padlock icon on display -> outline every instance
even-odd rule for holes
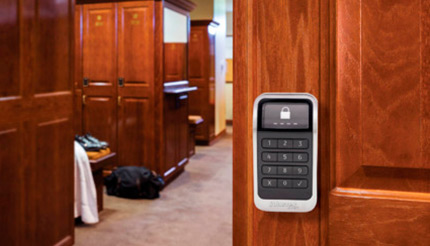
[[[280,119],[290,119],[291,115],[291,111],[290,111],[289,107],[283,107],[281,110],[280,115]]]

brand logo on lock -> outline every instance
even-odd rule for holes
[[[280,115],[280,119],[290,119],[291,117],[291,112],[289,107],[283,107],[281,110]]]

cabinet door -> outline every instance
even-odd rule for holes
[[[49,0],[27,1],[5,0],[0,3],[0,155],[0,179],[2,183],[0,190],[0,245],[72,245],[74,233],[73,204],[74,197],[73,190],[73,91],[72,81],[73,53],[73,1],[65,0]]]
[[[332,171],[334,188],[330,191],[329,242],[333,245],[349,245],[353,244],[368,245],[430,245],[430,75],[429,57],[430,47],[430,15],[428,2],[399,0],[395,1],[362,1],[338,1],[338,38],[336,99],[334,108],[336,116],[334,127],[335,144],[333,150],[336,155]]]
[[[115,4],[107,3],[109,4],[92,4],[84,5],[83,10],[83,77],[89,80],[83,84],[83,104],[83,129],[84,133],[89,132],[98,139],[109,142],[112,151],[116,151],[116,134],[117,136],[116,121],[117,116],[116,107],[117,103],[116,86],[116,62],[117,64],[115,21],[116,23]]]
[[[119,152],[118,150],[119,165],[138,165],[145,166],[152,169],[157,169],[154,165],[154,154],[156,147],[154,144],[154,105],[153,101],[154,81],[154,26],[153,22],[154,8],[154,3],[149,1],[143,1],[139,2],[124,2],[118,4],[118,77],[122,78],[123,82],[118,85],[118,93],[121,101],[119,105],[118,124]]]
[[[164,81],[167,82],[176,81],[187,80],[187,43],[164,43]]]
[[[177,124],[177,114],[176,95],[166,95],[164,102],[164,120],[166,123],[164,128],[165,134],[165,162],[163,165],[162,174],[165,178],[174,173],[177,168],[178,161],[177,146],[178,131]]]
[[[234,245],[430,245],[430,20],[429,1],[401,0],[385,1],[357,0],[353,1],[333,0],[326,4],[316,0],[292,1],[275,1],[267,8],[263,1],[235,0],[235,45],[234,120],[234,151],[233,176]],[[310,213],[269,213],[258,210],[253,204],[252,179],[252,134],[253,100],[263,92],[308,92],[316,96],[319,102],[318,177],[318,206]],[[251,8],[252,13],[239,10]]]
[[[177,148],[178,154],[177,161],[179,167],[185,164],[188,160],[188,142],[189,134],[188,111],[188,94],[183,94],[179,96],[179,107],[177,111],[176,119],[177,133],[178,131],[177,138]]]

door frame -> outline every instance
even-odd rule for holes
[[[261,90],[261,85],[257,84],[258,55],[255,46],[258,38],[256,34],[257,30],[256,18],[253,14],[258,10],[256,4],[257,0],[233,0],[233,7],[234,17],[233,26],[234,77],[233,90],[233,141],[233,245],[256,245],[259,217],[263,212],[258,210],[253,203],[252,136],[252,108],[254,99],[260,94],[267,91]],[[304,235],[307,244],[328,245],[328,213],[329,205],[328,200],[330,191],[334,186],[335,134],[334,127],[336,95],[336,0],[320,0],[319,5],[319,15],[314,17],[319,19],[319,92],[316,96],[319,101],[319,120],[318,185],[318,201],[315,210],[318,215],[304,214],[282,214],[283,218],[287,218],[297,226],[305,220],[313,220],[306,228],[313,231],[319,235],[318,239]],[[266,219],[276,224],[279,213],[270,213]],[[268,229],[278,230],[282,233],[288,230],[277,227]],[[281,87],[277,92],[283,92]]]

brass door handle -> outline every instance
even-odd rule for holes
[[[82,101],[83,105],[86,105],[86,95],[83,95],[82,97]]]
[[[120,97],[119,95],[117,100],[118,106],[121,106],[121,95]]]

